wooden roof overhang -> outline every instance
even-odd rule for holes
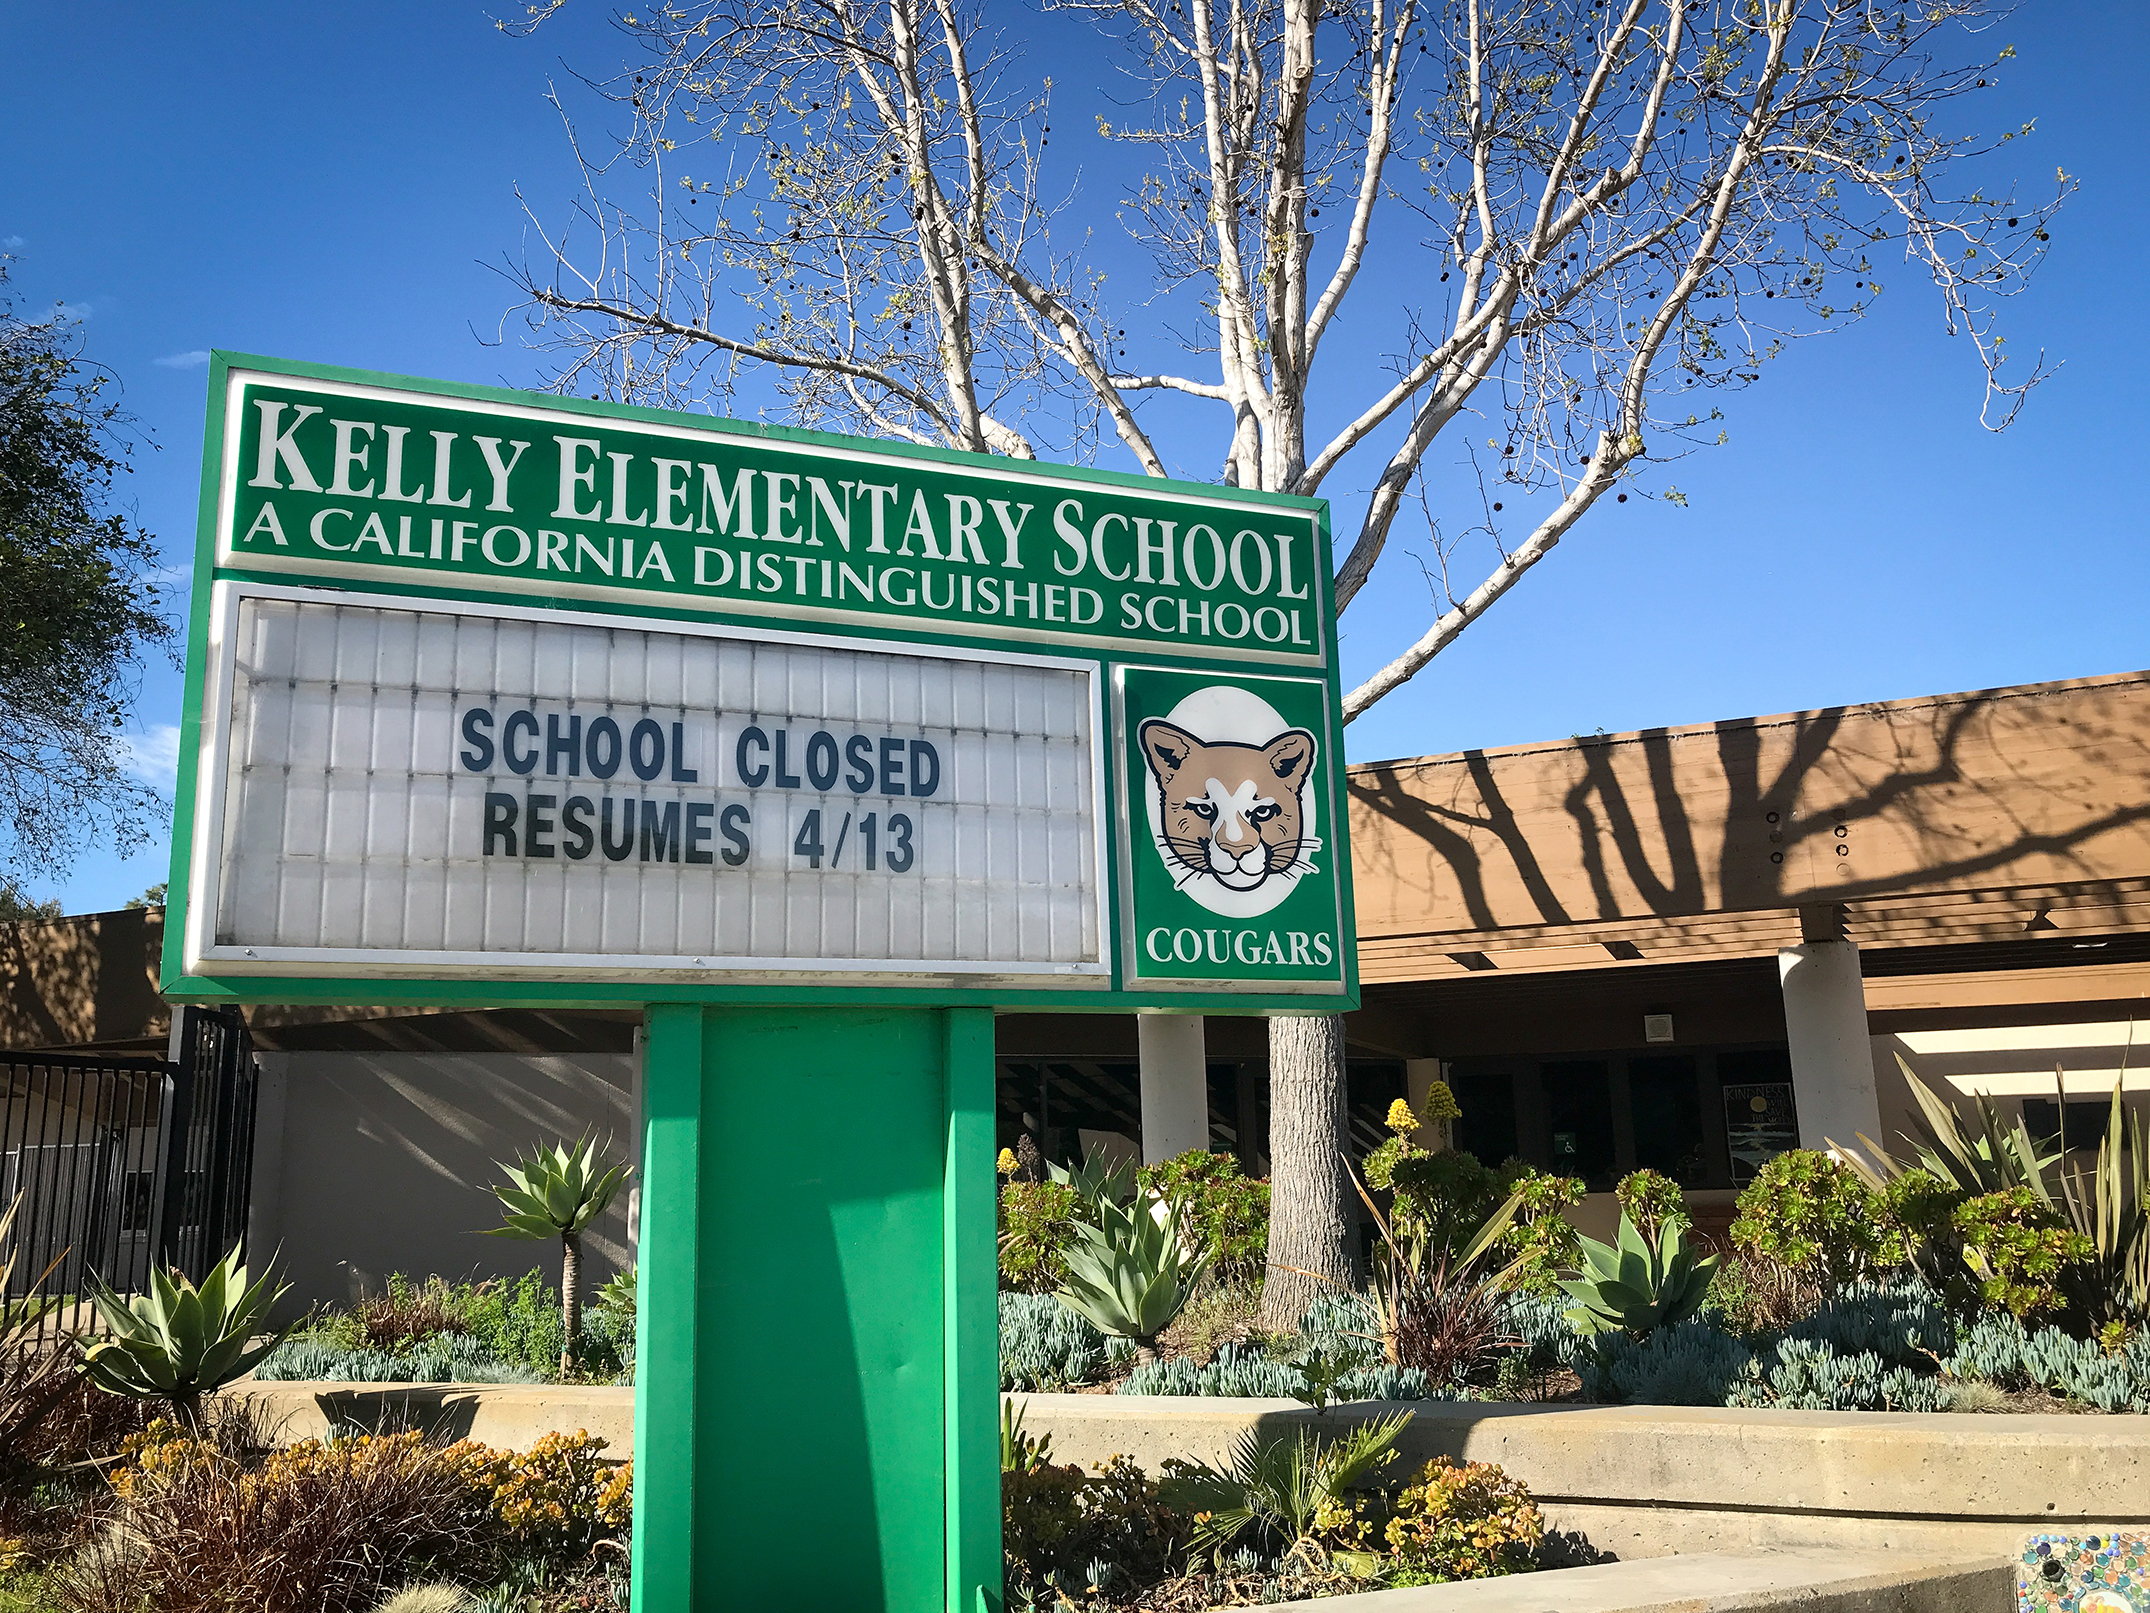
[[[1952,948],[1966,970],[1993,944],[2025,942],[2002,972],[2053,964],[2090,970],[2084,989],[2112,990],[2122,960],[2097,944],[2150,930],[2150,673],[2136,673],[1369,764],[1347,770],[1361,965],[1370,1003],[1391,996],[1378,989],[1502,974],[1554,974],[1758,958],[1829,932],[1859,943],[1870,976],[1885,972],[1879,953],[1922,951],[1925,972],[1948,972]]]

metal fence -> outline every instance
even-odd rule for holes
[[[36,1320],[42,1335],[98,1326],[85,1296],[91,1274],[123,1294],[144,1291],[153,1266],[172,1266],[197,1281],[244,1235],[249,1204],[256,1073],[251,1045],[238,1013],[185,1008],[178,1029],[179,1060],[0,1053],[0,1207],[18,1204],[7,1245],[14,1261],[0,1299],[12,1307],[36,1292],[55,1300]]]

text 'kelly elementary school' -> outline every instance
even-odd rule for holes
[[[231,564],[257,557],[521,577],[532,587],[687,594],[739,603],[1039,629],[1056,636],[1196,644],[1291,659],[1318,656],[1318,526],[1304,509],[1262,510],[1108,484],[1080,491],[1036,485],[1019,472],[829,452],[807,443],[670,435],[602,419],[576,432],[504,412],[483,422],[402,394],[343,398],[294,387],[250,386],[234,427],[227,509]]]

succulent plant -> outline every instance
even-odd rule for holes
[[[1586,1237],[1579,1238],[1581,1262],[1577,1276],[1558,1284],[1577,1303],[1563,1313],[1578,1331],[1586,1334],[1622,1331],[1636,1338],[1685,1319],[1700,1308],[1721,1259],[1716,1254],[1697,1259],[1685,1228],[1674,1221],[1665,1222],[1653,1247],[1623,1212],[1614,1246]]]
[[[513,1166],[500,1165],[508,1184],[490,1188],[505,1212],[503,1226],[487,1230],[487,1235],[530,1240],[560,1239],[562,1247],[562,1302],[563,1336],[560,1370],[564,1375],[573,1369],[573,1353],[581,1334],[580,1235],[609,1207],[629,1171],[626,1163],[602,1164],[595,1139],[587,1135],[577,1146],[539,1144]]]
[[[1064,1256],[1068,1279],[1058,1291],[1059,1300],[1091,1321],[1101,1332],[1134,1341],[1138,1363],[1155,1360],[1155,1337],[1179,1315],[1207,1263],[1206,1254],[1188,1254],[1177,1210],[1147,1196],[1125,1205],[1103,1198],[1094,1201],[1099,1223],[1078,1225],[1075,1241]]]
[[[1122,1204],[1133,1193],[1136,1182],[1136,1167],[1130,1162],[1109,1163],[1097,1158],[1072,1169],[1058,1164],[1048,1164],[1049,1177],[1054,1182],[1071,1189],[1086,1206],[1094,1207],[1103,1203]]]
[[[84,1360],[85,1373],[96,1387],[120,1395],[168,1400],[189,1429],[199,1433],[201,1398],[250,1370],[292,1330],[288,1327],[257,1343],[268,1313],[288,1290],[288,1284],[271,1291],[271,1275],[249,1286],[247,1268],[240,1263],[236,1244],[198,1288],[179,1272],[152,1270],[149,1293],[122,1298],[92,1272],[87,1278],[88,1295],[111,1336],[88,1345]]]

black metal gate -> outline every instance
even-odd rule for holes
[[[186,1273],[198,1282],[245,1234],[249,1208],[257,1070],[248,1032],[238,1010],[180,1007],[176,1041],[181,1056],[172,1071],[161,1174],[161,1209],[157,1244],[159,1263]]]
[[[181,1008],[176,1060],[0,1053],[0,1209],[19,1201],[7,1248],[15,1258],[0,1300],[11,1305],[36,1289],[58,1301],[39,1318],[43,1332],[96,1328],[85,1294],[91,1273],[124,1294],[145,1291],[153,1265],[173,1266],[198,1282],[231,1246],[243,1241],[250,1201],[256,1065],[243,1021],[236,1011]]]

